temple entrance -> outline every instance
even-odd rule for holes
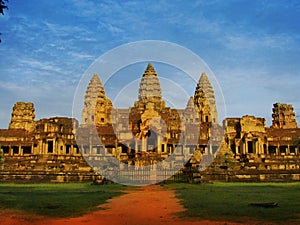
[[[147,144],[147,151],[150,152],[156,152],[157,148],[157,136],[156,132],[151,129],[148,132],[147,137],[148,135]]]
[[[253,141],[249,141],[247,142],[248,144],[247,148],[248,146],[248,153],[252,154],[250,153],[255,153],[254,150]]]

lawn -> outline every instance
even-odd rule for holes
[[[97,206],[104,203],[113,197],[120,195],[126,187],[118,184],[100,185],[93,185],[85,183],[86,184],[0,184],[0,210],[10,209],[13,210],[20,210],[28,213],[32,213],[39,215],[56,218],[62,218],[75,217],[97,210]]]
[[[198,185],[188,184],[174,184],[166,185],[167,188],[173,188],[176,192],[176,196],[180,199],[182,204],[187,208],[187,211],[181,214],[182,217],[197,218],[220,221],[244,222],[258,220],[256,221],[273,222],[291,222],[300,221],[300,183],[215,183],[213,184],[202,184]],[[261,203],[264,202],[277,202],[279,207],[269,208],[257,207],[248,205],[252,203]]]

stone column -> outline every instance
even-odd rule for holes
[[[254,144],[253,148],[254,146],[253,153],[256,154],[260,154],[260,147],[258,141],[256,141],[255,140]]]
[[[248,142],[249,141],[245,140],[245,145],[244,154],[248,154]]]
[[[23,154],[23,148],[22,150],[21,145],[18,146],[19,155],[22,156]]]
[[[88,152],[86,153],[84,151],[84,155],[88,155],[87,154],[89,155],[92,155],[93,147],[92,140],[93,136],[92,134],[89,138],[89,145]]]
[[[280,145],[278,143],[276,150],[276,155],[280,155]]]
[[[32,143],[31,146],[31,154],[35,154],[34,145],[34,143]]]
[[[53,140],[53,154],[59,154],[57,147],[57,142],[55,137]]]
[[[41,140],[40,140],[38,145],[39,153],[39,154],[43,154],[44,144],[45,143]]]
[[[48,142],[46,139],[46,141],[43,145],[43,152],[44,154],[48,154]]]
[[[135,141],[135,154],[139,153],[138,152],[138,144],[139,140],[137,138]]]
[[[11,146],[10,144],[9,149],[8,155],[11,156],[13,155],[13,152]]]
[[[235,145],[235,149],[236,155],[239,155],[240,154],[239,149],[238,147],[240,146]]]
[[[213,151],[212,150],[212,144],[209,144],[209,155],[211,155]]]
[[[142,144],[141,148],[142,146],[141,150],[142,152],[146,152],[147,148],[146,150],[146,142],[147,142],[145,137],[142,137]]]
[[[161,154],[161,142],[160,144],[161,140],[161,139],[159,135],[157,137],[157,153],[160,154]]]
[[[286,155],[290,155],[290,145],[288,145],[286,151]]]

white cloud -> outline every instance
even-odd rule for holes
[[[76,26],[66,25],[56,24],[45,21],[43,22],[51,33],[57,36],[64,36],[72,34],[78,34],[87,32],[87,30],[82,27]]]
[[[31,59],[21,59],[19,62],[25,67],[31,67],[33,69],[44,71],[53,72],[55,73],[66,74],[66,71],[65,71],[61,68],[58,66],[56,66],[52,63],[48,62],[44,62],[38,61]]]
[[[70,51],[67,53],[73,57],[80,59],[95,59],[95,56],[89,54],[83,53],[85,52],[80,53],[78,52]]]
[[[228,34],[223,37],[223,44],[228,48],[234,50],[240,50],[247,49],[252,50],[260,48],[278,48],[286,51],[292,48],[293,48],[293,46],[297,45],[297,38],[299,41],[299,35],[298,37],[293,35],[293,36],[286,34],[260,35],[256,35],[248,33],[241,33],[237,34],[234,34],[230,35]]]

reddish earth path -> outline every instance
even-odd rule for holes
[[[112,199],[107,203],[98,207],[105,208],[105,210],[99,210],[93,213],[87,214],[81,217],[65,219],[52,219],[41,217],[21,214],[0,212],[0,224],[3,225],[78,225],[161,225],[198,225],[202,224],[213,225],[233,225],[238,223],[216,222],[204,220],[191,221],[191,220],[179,218],[176,213],[186,210],[179,204],[179,200],[175,198],[174,190],[166,190],[157,185],[153,185],[130,190],[123,195]]]

